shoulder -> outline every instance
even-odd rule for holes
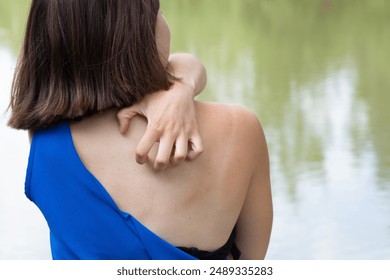
[[[201,102],[197,102],[197,110],[199,114],[204,115],[208,122],[217,122],[221,125],[225,125],[229,126],[234,129],[241,134],[258,138],[264,137],[262,126],[258,118],[255,113],[241,105],[231,104],[213,103]]]
[[[213,130],[216,138],[228,138],[232,141],[230,143],[235,146],[240,148],[240,152],[243,153],[247,152],[254,155],[267,150],[267,146],[265,137],[261,123],[255,113],[241,105],[232,104],[210,103],[197,102],[197,112],[199,113],[201,121],[206,122],[209,127]]]
[[[260,122],[258,118],[255,113],[244,107],[240,105],[230,105],[230,108],[232,116],[237,123],[238,123],[240,128],[245,132],[258,134],[258,133],[262,132],[262,127]]]
[[[263,129],[259,119],[255,113],[244,107],[239,105],[230,105],[230,113],[236,127],[237,134],[239,143],[240,143],[241,147],[247,147],[248,152],[256,158],[258,158],[260,153],[261,154],[267,151],[267,147],[266,140]],[[245,148],[242,149],[245,150]]]

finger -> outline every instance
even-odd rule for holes
[[[200,137],[201,136],[193,136],[189,141],[190,151],[189,149],[188,154],[187,158],[190,160],[193,160],[203,153],[204,150],[202,140]]]
[[[117,113],[117,117],[119,122],[120,128],[120,132],[124,135],[127,131],[129,127],[131,119],[136,115],[140,113],[139,112],[137,105],[133,105],[132,107],[125,108],[121,110]]]
[[[161,133],[158,129],[152,128],[149,127],[151,126],[147,126],[146,130],[138,145],[136,149],[136,159],[137,163],[142,164],[146,162],[148,158],[148,154],[151,149],[156,142],[158,142],[159,139],[161,135]]]
[[[177,138],[173,155],[173,162],[174,164],[178,164],[179,163],[187,158],[188,144],[189,146],[188,138],[183,135],[182,135]]]
[[[165,169],[169,162],[174,143],[174,138],[163,137],[160,141],[159,145],[156,159],[154,164],[154,168],[157,170],[161,170]]]

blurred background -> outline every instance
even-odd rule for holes
[[[275,217],[272,236],[267,259],[390,259],[390,88],[390,0],[162,0],[162,9],[171,27],[173,52],[191,52],[202,60],[208,70],[208,85],[199,100],[241,104],[254,111],[262,122],[269,146]],[[50,259],[48,231],[46,224],[38,209],[24,197],[24,179],[29,147],[26,133],[6,128],[10,87],[30,1],[24,0],[0,1],[0,259]]]

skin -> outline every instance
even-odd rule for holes
[[[121,110],[117,115],[120,126],[120,131],[124,134],[127,130],[131,119],[137,115],[145,116],[148,120],[148,125],[144,135],[141,139],[135,152],[136,160],[139,164],[144,164],[148,159],[148,154],[154,143],[159,142],[158,154],[153,165],[156,170],[162,170],[166,168],[169,163],[177,164],[186,159],[191,160],[196,158],[203,152],[202,139],[200,136],[195,114],[195,106],[193,101],[194,97],[202,91],[206,84],[207,78],[205,69],[202,63],[190,54],[170,54],[170,30],[167,22],[160,11],[157,16],[156,27],[156,42],[162,63],[171,70],[172,74],[179,79],[168,91],[161,91],[147,96],[140,102],[131,107]]]
[[[193,55],[180,53],[169,56],[169,64],[175,77],[180,78],[168,91],[160,91],[147,96],[140,102],[131,107],[121,110],[117,115],[120,125],[120,131],[125,134],[132,118],[138,114],[144,116],[148,119],[148,125],[144,135],[141,139],[135,152],[136,160],[139,164],[144,164],[148,159],[148,154],[151,148],[156,142],[160,143],[157,157],[153,165],[156,170],[162,170],[166,168],[169,163],[178,164],[186,159],[192,160],[199,156],[203,151],[202,140],[200,136],[196,119],[194,100],[195,95],[202,91],[206,83],[206,72],[202,64]]]
[[[187,151],[176,142],[170,140],[168,145],[164,144],[164,132],[158,143],[152,141],[147,157],[142,159],[143,165],[138,164],[131,155],[139,153],[139,143],[147,135],[150,124],[144,117],[138,115],[130,116],[121,128],[117,120],[118,110],[110,110],[71,124],[72,137],[78,154],[85,165],[103,185],[121,210],[130,213],[153,232],[175,246],[196,247],[202,250],[215,250],[225,244],[234,226],[237,226],[236,242],[242,253],[241,259],[264,259],[270,239],[273,217],[267,145],[262,128],[256,116],[240,106],[195,102],[195,108],[198,131],[203,140],[203,155],[191,161],[183,161],[178,165],[168,163],[163,171],[156,170],[155,162],[161,162],[161,145],[174,147],[174,155],[178,154],[182,160]]]
[[[157,170],[162,170],[170,163],[177,164],[185,159],[192,160],[199,156],[203,151],[202,140],[200,136],[196,119],[194,99],[204,88],[207,80],[206,71],[203,65],[197,58],[190,54],[184,53],[179,53],[175,54],[171,54],[168,59],[168,66],[174,75],[181,80],[175,82],[169,90],[162,90],[149,95],[135,105],[119,110],[117,116],[121,133],[125,133],[130,123],[131,119],[137,115],[145,116],[148,121],[148,126],[143,137],[141,138],[135,153],[136,161],[140,164],[145,163],[149,152],[154,143],[159,142],[160,158],[154,162],[154,168]],[[186,147],[187,154],[179,153],[180,150],[174,150],[173,144]],[[33,132],[30,130],[28,134],[31,143]]]
[[[199,128],[204,140],[204,152],[202,156],[191,162],[186,161],[177,166],[170,165],[163,171],[156,171],[152,164],[158,154],[157,143],[151,149],[148,163],[141,165],[137,164],[128,153],[123,153],[124,149],[135,153],[136,145],[143,135],[148,124],[143,117],[134,117],[126,134],[122,136],[118,131],[118,124],[116,120],[116,110],[99,114],[72,125],[71,129],[76,149],[85,165],[105,187],[121,210],[130,213],[155,233],[176,246],[196,247],[206,250],[215,250],[226,242],[235,224],[237,224],[237,244],[242,251],[242,259],[263,259],[268,246],[272,223],[272,203],[270,187],[267,146],[260,124],[254,115],[242,108],[236,106],[205,103],[196,103]]]
[[[156,170],[163,170],[169,163],[178,164],[185,159],[192,160],[198,157],[203,152],[202,139],[199,133],[198,126],[196,119],[194,99],[205,87],[207,80],[206,70],[201,62],[191,54],[183,53],[170,54],[170,32],[169,27],[163,15],[159,12],[156,24],[156,42],[162,63],[170,70],[173,75],[179,79],[173,85],[169,90],[156,92],[147,96],[140,102],[130,107],[125,108],[119,111],[117,115],[121,133],[126,133],[131,119],[137,115],[141,115],[146,117],[148,121],[148,126],[135,151],[135,155],[136,161],[140,164],[144,164],[148,159],[148,154],[155,143],[160,142],[158,156],[153,165]],[[32,140],[33,132],[31,130],[28,132],[30,144]]]

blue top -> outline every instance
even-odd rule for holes
[[[28,198],[37,205],[44,216],[50,229],[50,240],[53,259],[87,259],[91,260],[100,259],[165,260],[170,259],[185,260],[197,259],[182,251],[153,233],[131,215],[120,210],[102,184],[89,172],[80,159],[74,146],[70,130],[69,123],[62,123],[52,128],[39,131],[35,131],[30,150],[25,186],[25,193]]]

